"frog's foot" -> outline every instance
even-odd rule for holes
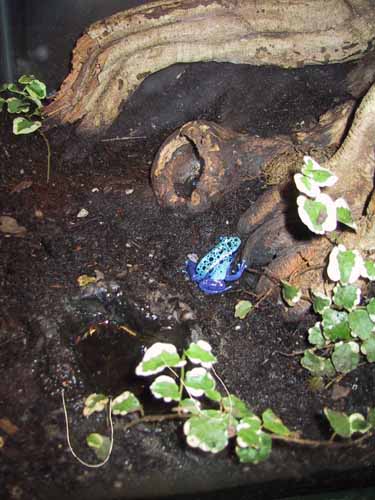
[[[195,282],[198,281],[198,277],[196,274],[196,270],[197,262],[194,261],[189,258],[186,262],[186,270],[191,280]]]
[[[247,264],[245,260],[242,260],[241,263],[238,264],[238,268],[236,272],[234,273],[232,273],[228,272],[225,278],[225,281],[234,281],[240,279],[247,266]]]
[[[233,287],[231,286],[227,286],[223,280],[213,280],[209,278],[208,278],[201,280],[199,283],[199,287],[204,293],[209,294],[216,294],[223,293],[231,289]]]

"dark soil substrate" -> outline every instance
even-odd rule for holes
[[[349,412],[366,412],[366,408],[374,405],[374,366],[364,366],[347,376],[340,384],[350,389],[348,397],[333,401],[332,390],[314,392],[309,389],[309,374],[299,365],[299,359],[281,356],[279,352],[288,353],[306,348],[306,330],[316,319],[311,315],[296,324],[283,321],[284,305],[267,300],[244,322],[233,318],[234,305],[251,289],[246,276],[227,295],[205,296],[187,278],[183,268],[188,253],[204,254],[222,235],[235,234],[237,220],[264,188],[261,179],[247,183],[210,212],[192,217],[162,210],[156,203],[149,182],[149,170],[156,150],[171,131],[189,119],[211,119],[235,129],[265,135],[288,133],[291,129],[316,120],[321,113],[347,98],[342,82],[351,65],[288,71],[213,63],[175,66],[149,78],[128,104],[106,138],[135,136],[146,138],[98,143],[93,148],[78,141],[72,128],[48,132],[52,149],[52,181],[46,185],[46,148],[40,136],[13,137],[9,120],[1,116],[0,143],[1,167],[0,214],[14,217],[27,231],[22,237],[0,234],[0,284],[1,288],[0,347],[0,418],[8,418],[17,428],[15,433],[0,430],[5,445],[0,449],[0,497],[15,499],[105,499],[189,494],[191,498],[206,498],[203,492],[232,488],[232,498],[272,499],[295,493],[375,484],[373,471],[374,449],[371,442],[361,449],[326,450],[275,443],[271,458],[260,465],[239,465],[231,449],[216,455],[204,454],[185,446],[180,423],[140,425],[124,433],[122,419],[115,419],[115,445],[109,464],[98,470],[85,469],[75,461],[67,447],[60,389],[65,388],[74,448],[86,461],[95,462],[96,458],[85,444],[85,436],[94,431],[109,434],[103,415],[82,418],[82,399],[93,391],[105,390],[114,394],[135,384],[127,366],[134,366],[145,347],[157,339],[184,345],[192,336],[209,340],[219,358],[217,369],[230,391],[245,400],[257,414],[270,406],[289,427],[312,439],[328,439],[330,432],[321,412],[325,406]],[[76,280],[82,274],[94,275],[96,269],[104,274],[104,286],[81,291]],[[124,322],[141,333],[138,341],[119,340],[116,326]],[[85,346],[81,338],[90,326],[99,330]],[[89,210],[87,218],[76,218],[82,208]],[[147,390],[138,385],[134,389],[147,398]],[[228,493],[215,493],[215,498],[225,498]]]

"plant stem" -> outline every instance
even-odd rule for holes
[[[51,150],[49,141],[47,137],[44,132],[39,129],[38,130],[39,134],[40,134],[44,141],[46,145],[47,149],[47,183],[49,183],[50,176],[51,170]]]

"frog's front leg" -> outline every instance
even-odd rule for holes
[[[217,294],[225,292],[233,287],[231,286],[227,286],[224,280],[214,280],[210,278],[206,278],[202,280],[201,280],[198,285],[199,287],[204,293],[209,294]]]
[[[186,263],[186,270],[191,280],[195,282],[199,281],[199,277],[196,273],[197,262],[194,261],[189,258]]]
[[[247,266],[246,262],[242,260],[240,264],[238,264],[238,268],[236,272],[231,274],[230,270],[229,268],[225,277],[225,281],[234,281],[240,279]]]

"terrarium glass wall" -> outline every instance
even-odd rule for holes
[[[148,2],[145,0],[30,0],[0,0],[0,81],[13,81],[23,73],[33,73],[47,83],[49,91],[56,90],[64,78],[69,72],[71,53],[77,39],[90,24],[118,12]]]

